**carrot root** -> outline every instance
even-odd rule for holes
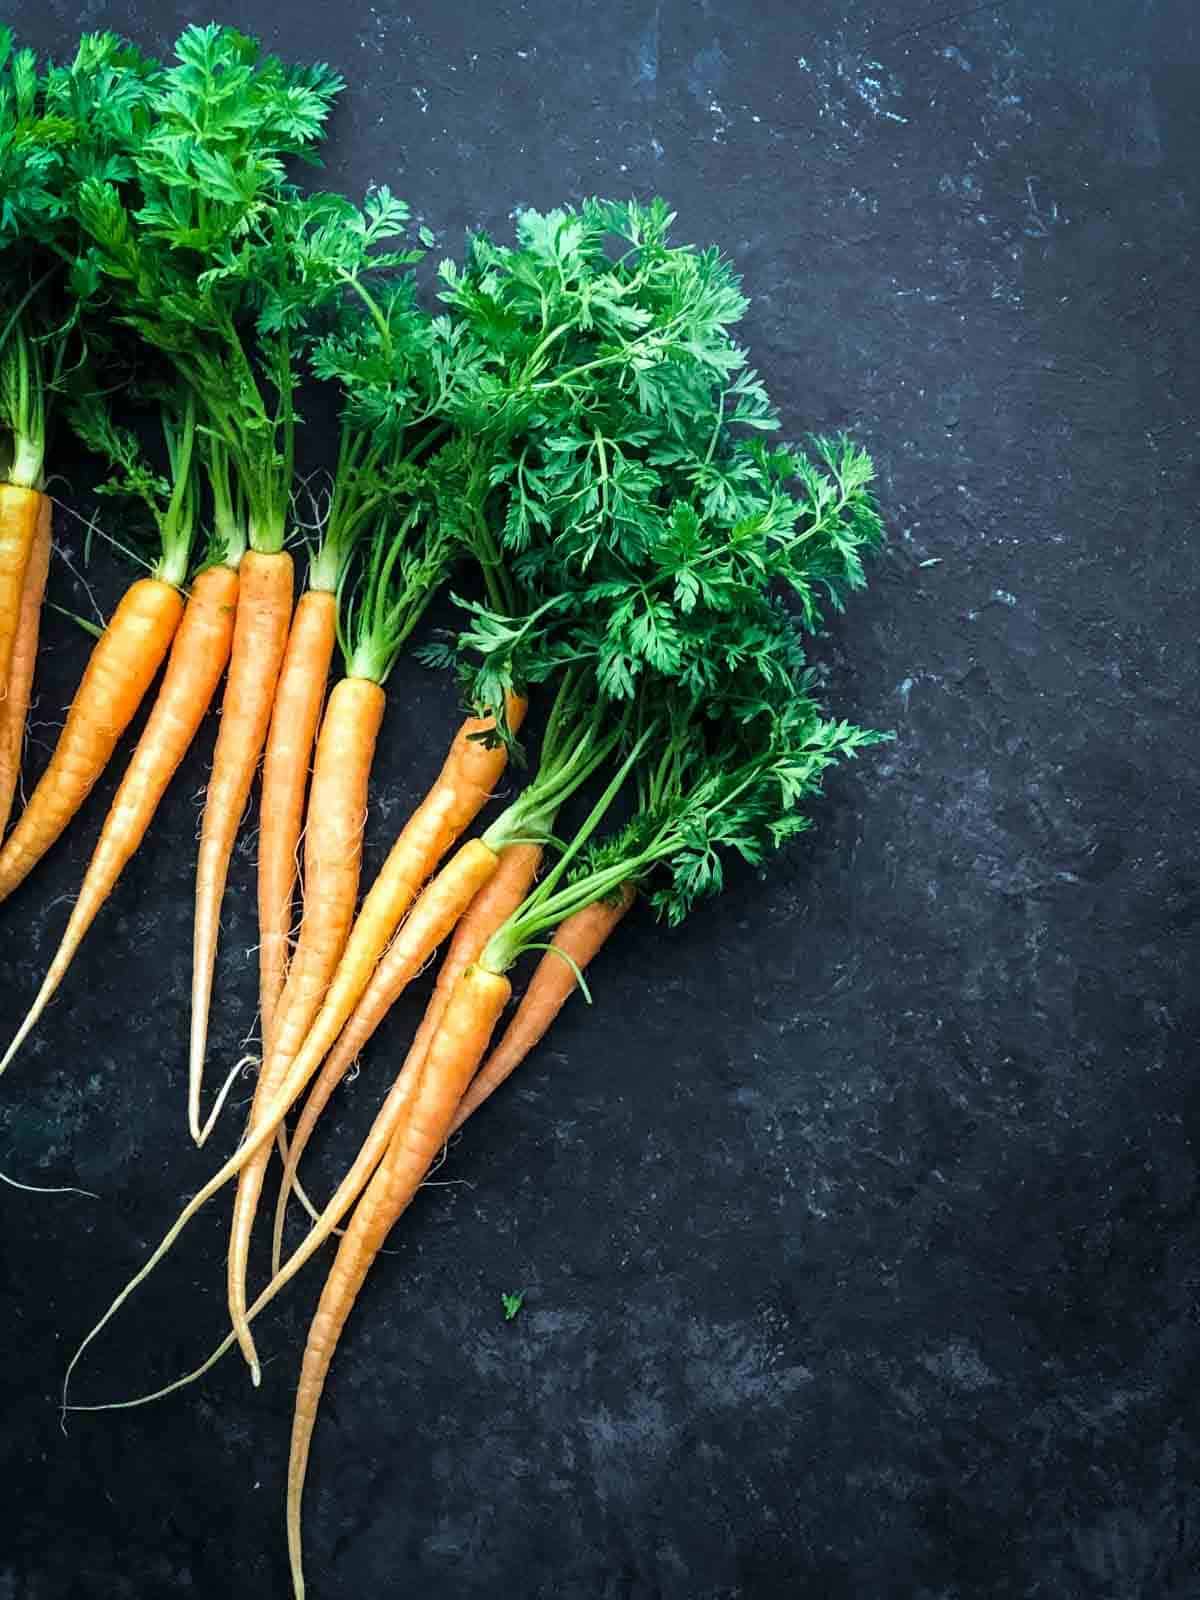
[[[9,483],[0,484],[0,694],[6,694],[12,655],[20,623],[25,576],[36,537],[44,496],[37,490]]]
[[[57,840],[93,788],[159,670],[182,618],[185,603],[175,588],[160,579],[139,579],[126,591],[91,655],[50,762],[0,853],[0,901],[10,895]]]
[[[0,1073],[5,1070],[60,985],[85,936],[146,833],[164,793],[206,713],[228,657],[232,628],[232,594],[237,578],[225,568],[211,568],[197,577],[182,622],[176,633],[160,692],[112,803],[61,942],[36,999],[0,1064]]]
[[[512,990],[506,978],[472,965],[456,985],[431,1044],[408,1113],[358,1205],[342,1240],[310,1328],[298,1384],[288,1468],[286,1521],[290,1564],[296,1600],[304,1597],[301,1514],[303,1489],[318,1406],[335,1348],[368,1271],[392,1226],[410,1203],[449,1132],[455,1109],[471,1076],[485,1052],[492,1033]]]
[[[277,679],[286,646],[293,594],[293,563],[288,553],[262,554],[251,550],[244,555],[238,569],[238,592],[230,665],[203,818],[197,863],[187,1121],[197,1144],[201,1133],[200,1100],[221,906],[232,851],[267,732]]]
[[[336,598],[330,591],[308,589],[301,598],[294,614],[279,678],[263,762],[258,870],[260,1009],[264,1058],[269,1054],[275,1010],[284,986],[292,924],[293,893],[298,872],[297,859],[308,776],[335,644]]]
[[[279,1002],[255,1101],[265,1103],[283,1082],[323,1000],[347,941],[357,894],[369,775],[386,701],[380,684],[364,678],[345,678],[331,693],[319,736],[307,822],[305,850],[305,913],[289,978]],[[251,1231],[269,1159],[267,1146],[241,1172],[234,1207],[228,1265],[228,1290],[231,1319],[256,1384],[260,1373],[246,1314],[246,1278]]]

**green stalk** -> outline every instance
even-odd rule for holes
[[[23,315],[17,313],[11,318],[0,348],[0,415],[11,434],[11,459],[8,466],[7,481],[17,487],[35,489],[41,486],[44,463],[46,436],[46,407],[45,384],[40,354]]]
[[[387,319],[375,299],[366,289],[356,275],[340,270],[338,275],[342,282],[351,288],[365,306],[379,333],[385,354],[390,360],[393,350],[393,344],[390,327]]]
[[[340,430],[338,459],[335,470],[332,498],[326,523],[309,563],[308,588],[335,594],[340,590],[356,546],[369,518],[384,502],[385,496],[377,485],[366,490],[363,485],[371,485],[386,452],[386,446],[372,443],[367,435],[353,432],[345,420]]]
[[[593,690],[587,677],[579,677],[560,690],[552,712],[549,742],[545,744],[537,773],[515,801],[488,827],[481,839],[497,853],[512,843],[532,841],[545,842],[552,838],[557,811],[608,760],[624,736],[628,720],[628,712],[606,727],[611,712],[607,704],[594,705],[571,737],[560,736],[560,729],[571,724]]]
[[[441,583],[449,553],[436,528],[424,531],[423,544],[411,550],[407,540],[419,514],[415,506],[391,537],[386,526],[376,535],[359,595],[342,605],[347,568],[344,564],[339,582],[338,635],[349,675],[383,684]]]
[[[487,495],[486,476],[476,471],[469,495],[476,534],[476,546],[473,552],[482,572],[490,603],[495,610],[511,616],[515,608],[515,598],[512,584],[499,549],[487,520],[485,505]],[[482,493],[478,481],[483,478]]]
[[[478,964],[497,975],[506,972],[524,950],[531,948],[540,935],[587,905],[609,896],[645,867],[644,851],[630,861],[616,862],[561,888],[557,888],[574,860],[589,841],[645,749],[652,732],[647,729],[620,766],[569,845],[549,873],[488,942]]]
[[[155,577],[181,588],[186,580],[198,509],[193,462],[196,428],[196,399],[189,389],[179,425],[163,420],[172,484],[170,500],[160,520],[162,555],[154,570]]]
[[[213,529],[210,547],[213,564],[220,564],[236,571],[246,550],[245,522],[236,509],[228,452],[222,441],[215,434],[205,433],[207,472],[213,504]]]

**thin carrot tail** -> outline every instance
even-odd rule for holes
[[[242,559],[232,652],[221,721],[207,793],[197,864],[188,1094],[188,1127],[197,1144],[201,1138],[200,1102],[221,906],[233,847],[266,737],[275,689],[287,641],[293,590],[293,560],[284,552],[267,556],[250,550]]]
[[[13,649],[6,696],[0,686],[0,839],[6,830],[19,777],[24,745],[25,727],[31,695],[39,639],[41,610],[50,562],[52,542],[51,499],[43,496],[21,595],[21,608]]]
[[[282,1258],[283,1238],[288,1205],[293,1192],[299,1193],[298,1166],[320,1116],[336,1088],[356,1058],[356,1053],[339,1042],[327,1058],[305,1102],[303,1110],[285,1150],[281,1150],[283,1169],[273,1220],[272,1245],[272,1275],[278,1274]]]
[[[251,1234],[264,1181],[270,1164],[272,1145],[268,1140],[244,1165],[238,1177],[230,1228],[230,1240],[227,1259],[227,1294],[232,1328],[250,1372],[252,1384],[256,1387],[261,1383],[261,1371],[247,1313],[247,1275]],[[249,1128],[256,1131],[261,1125],[261,1110],[272,1102],[287,1082],[292,1056],[276,1050],[264,1060],[249,1117]]]
[[[108,827],[102,836],[94,854],[62,939],[33,1004],[0,1062],[0,1075],[7,1069],[60,986],[82,943],[138,842],[119,835],[118,830]]]
[[[501,1040],[469,1086],[456,1113],[451,1131],[457,1131],[526,1059],[547,1032],[578,984],[577,972],[585,968],[615,930],[637,897],[633,885],[625,884],[616,899],[589,906],[565,922],[556,933],[552,946],[543,956]]]
[[[247,1303],[247,1272],[250,1236],[272,1149],[268,1143],[241,1171],[236,1195],[227,1266],[227,1297],[234,1333],[250,1372],[252,1385],[258,1387],[261,1382],[261,1369],[255,1344],[250,1330]]]
[[[349,1314],[372,1263],[388,1233],[412,1199],[447,1136],[453,1113],[469,1078],[485,1052],[493,1029],[512,991],[507,978],[472,965],[458,982],[430,1048],[422,1077],[403,1124],[397,1130],[385,1158],[362,1196],[340,1245],[310,1329],[298,1385],[288,1469],[287,1498],[287,1535],[295,1596],[304,1595],[301,1512],[304,1483],[318,1406],[334,1353]]]
[[[34,1001],[0,1062],[0,1076],[5,1072],[40,1019],[46,1007],[58,989],[103,900],[103,895],[85,907],[82,899],[76,904],[64,936]]]

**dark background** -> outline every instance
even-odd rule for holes
[[[332,183],[392,182],[449,253],[480,223],[508,236],[510,209],[606,192],[667,195],[682,236],[724,245],[755,299],[745,332],[793,431],[850,425],[877,456],[891,542],[868,591],[817,647],[839,712],[897,732],[897,742],[833,777],[811,838],[672,936],[636,920],[595,967],[596,1009],[573,1005],[537,1060],[469,1129],[378,1265],[338,1354],[318,1429],[306,1508],[310,1592],[320,1600],[402,1593],[585,1600],[1195,1599],[1200,1593],[1197,1139],[1197,501],[1200,22],[1190,0],[1048,0],[991,5],[539,0],[529,3],[99,5],[52,0],[15,18],[29,42],[64,53],[81,27],[113,26],[161,52],[185,20],[233,20],[295,59],[329,58],[350,78],[328,150]],[[259,1331],[268,1366],[258,1394],[235,1359],[186,1395],[143,1412],[58,1423],[54,1402],[66,1356],[214,1162],[186,1140],[184,1087],[193,843],[212,730],[186,766],[59,999],[0,1091],[0,1166],[16,1178],[95,1189],[99,1201],[1,1191],[5,1354],[0,1402],[0,1600],[287,1594],[281,1503],[293,1382],[318,1279],[311,1269]],[[216,1206],[88,1356],[75,1397],[119,1398],[189,1367],[222,1332],[225,1207]],[[34,994],[120,769],[119,762],[55,856],[1,913],[0,1019],[6,1038]],[[452,687],[407,663],[397,673],[368,836],[373,863],[438,763],[454,713]],[[247,829],[227,901],[212,1063],[234,1060],[254,1016],[253,835]],[[417,1011],[413,999],[341,1098],[341,1130],[314,1149],[313,1188],[324,1195]],[[50,616],[34,731],[39,765],[87,652],[83,635]],[[100,553],[85,575],[105,606],[125,571]],[[78,609],[87,597],[60,561],[51,596]],[[83,528],[62,511],[55,536],[78,567]],[[505,1325],[499,1295],[520,1287],[526,1308]],[[328,459],[328,434],[312,429],[308,466]]]

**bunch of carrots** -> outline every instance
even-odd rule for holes
[[[722,254],[672,242],[665,204],[597,201],[518,217],[512,245],[472,236],[463,259],[440,264],[432,313],[418,289],[406,207],[384,188],[361,201],[294,185],[288,161],[315,157],[341,83],[325,66],[287,67],[232,29],[189,27],[164,65],[108,34],[85,36],[70,65],[41,64],[0,33],[0,418],[8,443],[0,522],[0,835],[17,789],[51,538],[46,476],[53,425],[69,428],[102,465],[101,491],[123,507],[121,547],[141,568],[97,639],[54,751],[0,849],[0,900],[15,892],[75,818],[145,698],[155,691],[48,972],[0,1066],[6,1069],[60,987],[220,691],[221,709],[197,853],[187,1120],[197,1144],[210,1136],[239,1063],[205,1110],[204,1081],[222,899],[231,855],[260,768],[258,878],[261,1062],[242,1139],[81,1344],[67,1372],[212,1196],[235,1185],[228,1257],[229,1335],[195,1372],[122,1406],[146,1403],[195,1380],[236,1343],[259,1382],[252,1322],[313,1254],[341,1231],[300,1366],[288,1477],[287,1534],[295,1594],[302,1595],[301,1498],[319,1398],[364,1276],[451,1136],[530,1055],[636,903],[674,924],[722,887],[730,858],[757,866],[801,829],[825,769],[883,737],[821,713],[803,641],[863,578],[863,557],[881,541],[869,458],[845,436],[781,447],[778,414],[733,332],[748,303]],[[430,787],[360,896],[373,755],[389,731],[386,682],[441,592],[457,607],[458,630],[421,640],[420,659],[456,674],[466,711]],[[329,1201],[318,1207],[299,1183],[300,1159],[339,1086],[394,1003],[442,951],[424,1016],[402,1063],[382,1075],[374,1124]],[[341,415],[335,466],[318,527],[294,524],[302,389],[332,385]],[[270,1282],[251,1295],[249,1245],[274,1149],[282,1155]],[[480,834],[467,837],[507,770],[521,786]],[[540,956],[508,1021],[513,972],[532,953]],[[299,1243],[285,1250],[293,1196],[310,1217]],[[309,547],[300,598],[293,550]]]

